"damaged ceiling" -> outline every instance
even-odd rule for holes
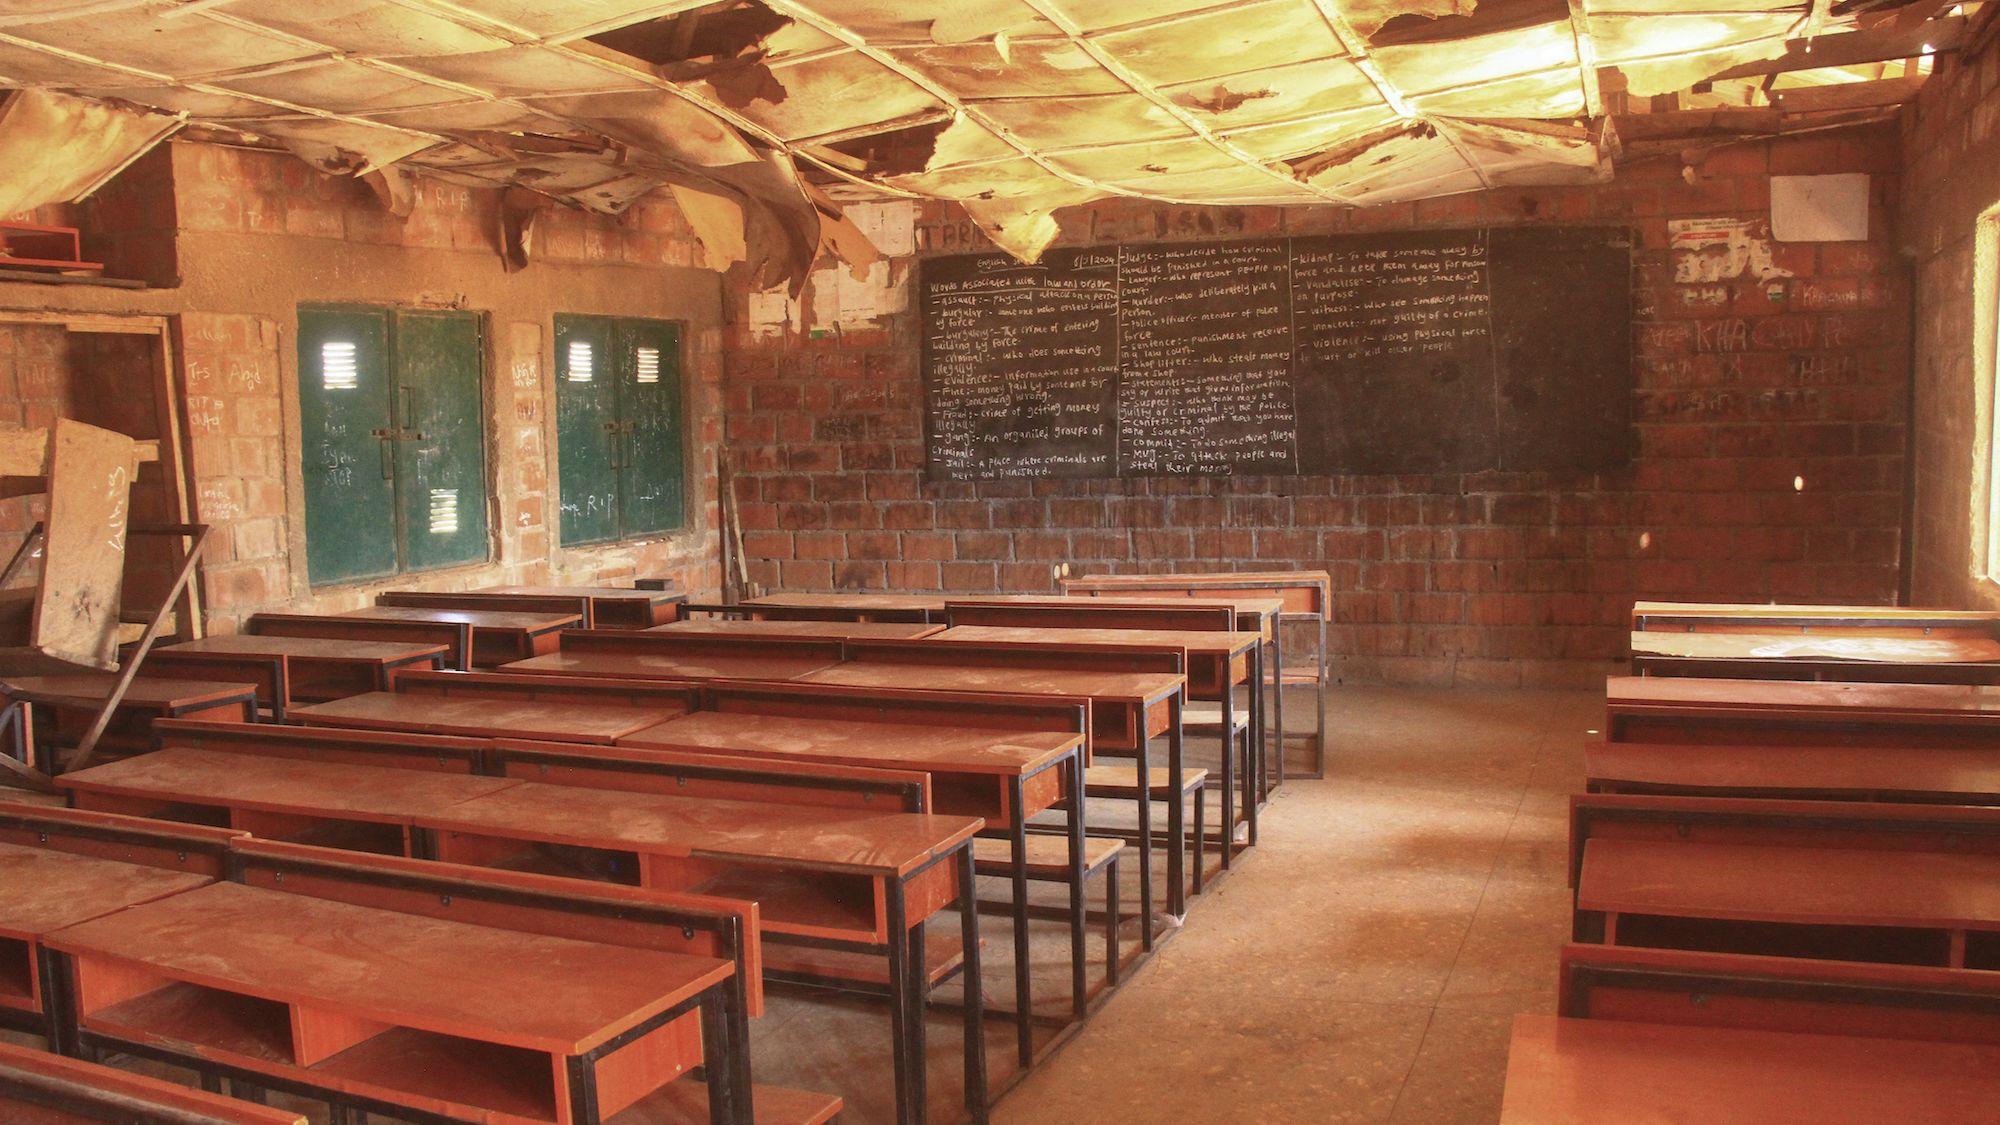
[[[1727,139],[1856,123],[1892,113],[1929,71],[1929,53],[1954,48],[1983,5],[1914,0],[1011,0],[663,3],[617,0],[15,0],[0,6],[0,87],[21,87],[46,140],[52,109],[71,109],[79,146],[101,130],[104,105],[179,116],[209,138],[282,145],[329,172],[371,175],[391,199],[414,173],[477,186],[519,188],[612,214],[649,192],[670,187],[702,237],[713,266],[747,260],[757,283],[799,282],[822,249],[853,263],[869,251],[839,217],[840,200],[903,196],[955,199],[1010,252],[1033,258],[1055,235],[1054,210],[1111,194],[1193,204],[1375,204],[1503,186],[1602,182],[1621,152],[1686,149]],[[107,174],[138,153],[107,152],[101,137],[93,147]],[[127,128],[148,145],[170,129]]]

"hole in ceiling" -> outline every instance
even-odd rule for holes
[[[1209,93],[1186,91],[1175,94],[1172,100],[1181,107],[1213,113],[1226,113],[1252,101],[1274,97],[1275,91],[1264,89],[1238,92],[1218,83]]]
[[[914,175],[925,171],[935,151],[938,138],[951,123],[951,119],[947,117],[872,134],[813,146],[814,152],[829,163],[856,175],[879,176]]]
[[[660,76],[672,81],[706,81],[724,104],[739,110],[758,100],[775,104],[784,100],[787,92],[765,64],[767,38],[790,23],[792,18],[776,13],[757,0],[728,0],[591,35],[587,39],[651,65]]]
[[[1370,45],[1376,47],[1425,43],[1439,43],[1570,20],[1569,0],[1480,0],[1476,7],[1459,0],[1456,12],[1406,12],[1387,19],[1369,38]]]

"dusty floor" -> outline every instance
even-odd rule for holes
[[[996,1125],[1343,1122],[1486,1125],[1497,1119],[1511,1016],[1554,1010],[1556,950],[1569,928],[1563,865],[1567,797],[1581,782],[1581,744],[1601,717],[1601,694],[1592,692],[1466,691],[1341,687],[1332,695],[1334,739],[1325,780],[1291,782],[1266,807],[1259,847],[1242,858],[1233,874],[1194,901],[1184,926],[1106,1000],[1086,1026],[1021,1079],[1015,1066],[1011,1023],[989,1022],[986,1037],[994,1086],[1009,1087],[992,1114]],[[893,1122],[885,1011],[879,1001],[775,992],[767,1015],[752,1024],[757,1081],[842,1093],[848,1125]],[[931,1121],[959,1119],[961,1037],[956,1013],[934,1009],[929,1019]],[[1034,926],[1035,1008],[1053,1016],[1068,1010],[1068,930],[1052,920]],[[983,916],[988,1002],[1012,1004],[1009,929],[998,906]],[[1089,954],[1093,982],[1103,971],[1101,931],[1094,925]],[[612,1125],[652,1125],[661,1119],[635,1106]],[[1136,867],[1128,864],[1124,899],[1136,904]],[[323,1122],[324,1107],[278,1098]],[[1126,926],[1126,955],[1137,952],[1137,921]],[[938,990],[946,1003],[961,995],[955,981]],[[954,915],[937,920],[956,933]],[[1060,900],[1052,886],[1038,900]]]

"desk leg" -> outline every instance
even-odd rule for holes
[[[972,846],[969,840],[961,847],[958,858],[961,889],[958,905],[961,917],[961,939],[963,947],[962,977],[964,988],[964,1098],[969,1117],[975,1123],[985,1123],[988,1112],[988,1090],[983,1025],[983,979],[980,963],[975,866]],[[1082,791],[1079,783],[1077,793],[1080,802]],[[1078,765],[1078,778],[1080,783],[1082,767]]]
[[[1269,787],[1276,788],[1283,785],[1286,736],[1287,732],[1284,711],[1282,636],[1284,621],[1280,613],[1273,621],[1272,630],[1270,668],[1273,748],[1271,752],[1274,762],[1275,779]],[[1260,694],[1264,690],[1260,679]]]
[[[1327,613],[1331,613],[1331,606],[1327,606],[1318,617],[1318,650],[1315,657],[1317,673],[1315,696],[1317,712],[1317,724],[1315,732],[1315,762],[1318,774],[1324,776],[1327,766],[1328,741],[1327,694],[1329,687],[1327,671]]]
[[[1069,842],[1073,1016],[1079,1023],[1085,1018],[1087,1003],[1086,952],[1087,909],[1084,884],[1086,842],[1083,752],[1079,749],[1072,753],[1066,767],[1070,792],[1068,827]],[[1115,934],[1117,903],[1113,901],[1108,904]]]
[[[1026,821],[1024,814],[1024,785],[1020,776],[1008,779],[1008,806],[1013,812],[1013,822],[1010,829],[1014,937],[1016,1026],[1018,1058],[1023,1069],[1033,1064],[1031,987],[1032,978],[1029,943]]]
[[[1257,693],[1253,692],[1249,701],[1249,714],[1245,737],[1244,756],[1243,798],[1248,826],[1248,844],[1254,847],[1258,842],[1258,820],[1260,807],[1268,797],[1266,782],[1261,719],[1261,707]],[[1250,680],[1253,685],[1261,683],[1262,671],[1261,649],[1253,648],[1250,657]]]
[[[1168,887],[1168,911],[1177,920],[1185,916],[1187,831],[1184,803],[1184,705],[1185,691],[1185,686],[1170,702],[1170,722],[1168,752],[1168,771],[1169,775],[1168,812],[1170,823],[1167,869]],[[1141,791],[1145,798],[1142,808],[1150,809],[1150,781],[1147,771],[1142,769],[1140,780]],[[1150,930],[1152,922],[1149,910],[1146,924]],[[1142,827],[1142,839],[1151,826]]]
[[[1142,928],[1142,948],[1148,952],[1153,948],[1154,915],[1152,802],[1149,785],[1150,767],[1150,738],[1145,734],[1146,726],[1143,708],[1139,715],[1136,759],[1138,832],[1137,837],[1138,861],[1140,869],[1140,892]],[[1174,729],[1180,728],[1177,716]]]
[[[598,1095],[594,1059],[583,1056],[568,1056],[565,1060],[569,1086],[571,1121],[582,1123],[594,1123],[600,1121]]]
[[[916,1096],[912,1073],[921,1063],[920,1058],[912,1056],[910,1026],[913,1021],[909,993],[910,936],[905,915],[906,884],[899,879],[889,890],[886,907],[889,994],[892,1026],[892,1045],[898,1125],[918,1125],[924,1120],[921,1100]]]
[[[78,1020],[67,958],[37,942],[35,946],[36,971],[40,979],[46,1040],[51,1053],[73,1057],[82,1057],[78,1040]]]
[[[1234,712],[1233,685],[1225,684],[1221,694],[1220,783],[1220,860],[1223,870],[1231,868],[1236,824],[1236,803],[1235,788],[1238,782],[1236,766],[1237,743],[1234,731]],[[1205,825],[1196,824],[1196,833],[1205,833]],[[1249,780],[1247,771],[1242,779],[1247,784]],[[1245,801],[1253,806],[1255,801]]]
[[[736,1040],[730,1011],[732,990],[725,988],[711,988],[701,999],[699,1016],[704,1046],[703,1058],[709,1106],[710,1125],[736,1125],[751,1118],[750,1105],[737,1106],[738,1086],[735,1078],[747,1062],[748,1042]]]
[[[923,922],[918,922],[908,930],[908,978],[903,987],[911,1017],[907,1029],[909,1054],[911,1061],[910,1084],[916,1125],[927,1120],[928,1096],[927,1006],[929,987],[926,962],[926,947]]]

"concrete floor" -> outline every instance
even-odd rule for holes
[[[1581,785],[1581,744],[1602,718],[1600,692],[1476,691],[1340,687],[1331,696],[1334,740],[1324,781],[1293,781],[1275,795],[1262,820],[1260,846],[1240,858],[1233,874],[1193,901],[1184,925],[1069,1038],[1022,1078],[1015,1064],[1011,1024],[990,1020],[985,1037],[994,1087],[1011,1085],[993,1111],[995,1125],[1340,1122],[1488,1125],[1498,1117],[1510,1020],[1515,1013],[1554,1011],[1557,949],[1568,932],[1569,899],[1564,872],[1567,796]],[[893,1122],[886,1011],[879,1001],[773,990],[767,1015],[752,1022],[756,1081],[842,1094],[847,1125]],[[960,1118],[962,1038],[956,1014],[935,1009],[930,1016],[930,1119],[949,1123]],[[1054,921],[1036,923],[1032,953],[1036,1010],[1057,1017],[1068,1008],[1068,929]],[[987,1002],[1012,1004],[1010,930],[1001,907],[982,911]],[[1103,973],[1101,929],[1094,927],[1089,952],[1093,982]],[[662,1119],[637,1106],[612,1125],[653,1125]],[[1124,899],[1136,910],[1136,864],[1127,864]],[[323,1122],[323,1107],[274,1098]],[[1137,920],[1126,926],[1125,953],[1137,952]],[[1060,889],[1044,887],[1037,901],[1062,902]],[[946,1003],[962,994],[956,982],[938,991]],[[937,919],[955,934],[956,916]]]

